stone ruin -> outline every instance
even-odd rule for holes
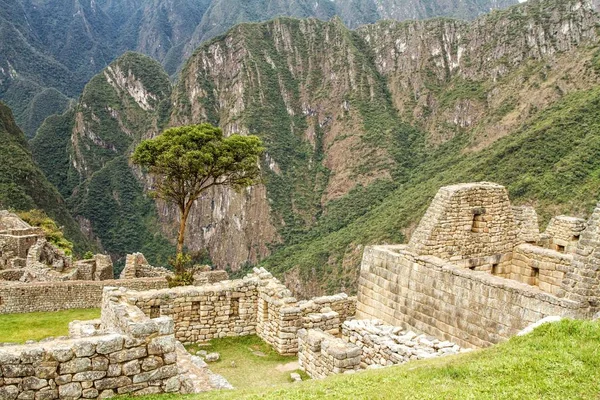
[[[71,256],[66,256],[64,252],[48,242],[42,229],[31,226],[14,214],[7,211],[0,211],[0,281],[33,282],[47,282],[81,280],[102,280],[113,279],[113,265],[110,257],[98,254],[92,259],[73,262]]]
[[[485,182],[455,185],[441,188],[407,245],[372,246],[365,249],[359,278],[357,318],[377,318],[391,325],[402,326],[455,342],[463,347],[484,347],[509,338],[525,327],[545,317],[554,316],[585,318],[593,316],[599,309],[599,265],[595,255],[600,249],[600,205],[588,221],[573,217],[559,216],[552,219],[545,232],[540,234],[535,210],[530,207],[512,207],[504,186]]]
[[[541,234],[534,208],[511,206],[505,187],[485,182],[442,187],[407,245],[366,247],[363,258],[357,298],[342,293],[300,301],[265,269],[257,269],[242,279],[230,280],[220,271],[203,271],[193,286],[167,288],[165,274],[151,268],[141,254],[130,255],[121,281],[112,281],[119,289],[86,281],[70,293],[89,292],[102,293],[102,319],[95,321],[71,323],[71,336],[18,346],[0,346],[0,398],[107,398],[118,394],[187,393],[230,387],[224,379],[212,373],[200,359],[187,353],[181,345],[219,338],[256,334],[282,355],[297,355],[301,366],[313,379],[463,352],[497,343],[550,316],[588,318],[598,312],[600,229],[600,205],[588,221],[566,216],[555,217]],[[0,299],[26,292],[3,293],[0,285]],[[96,293],[88,302],[99,302]]]
[[[163,277],[172,276],[173,272],[165,268],[151,266],[142,253],[135,253],[126,255],[126,261],[125,266],[120,275],[120,279],[150,278],[151,277]]]

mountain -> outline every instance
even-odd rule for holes
[[[242,24],[199,47],[185,64],[174,88],[159,64],[136,53],[124,56],[91,80],[74,111],[47,120],[32,144],[37,161],[69,201],[72,212],[90,228],[112,254],[122,254],[115,237],[135,238],[135,244],[145,244],[145,238],[131,233],[150,232],[155,237],[171,237],[177,211],[161,203],[152,208],[142,189],[152,186],[149,179],[127,165],[127,157],[138,140],[156,135],[163,127],[208,121],[227,131],[261,135],[267,149],[262,165],[266,184],[240,193],[217,189],[198,201],[189,222],[187,242],[192,252],[207,249],[216,266],[236,270],[258,262],[279,274],[302,296],[343,289],[352,292],[363,245],[404,241],[441,184],[488,179],[506,185],[517,203],[535,203],[544,221],[557,212],[585,215],[600,193],[597,133],[599,68],[597,3],[579,0],[532,1],[484,16],[470,22],[446,19],[404,22],[383,21],[350,31],[338,17],[331,20],[279,18],[265,23]],[[136,176],[131,201],[146,205],[128,210],[123,200],[120,176]],[[123,218],[132,228],[121,234]],[[120,218],[109,218],[112,209],[119,210]],[[52,143],[52,151],[41,148]]]
[[[171,86],[169,79],[159,63],[148,57],[137,53],[126,53],[107,67],[87,84],[77,105],[60,116],[52,116],[43,123],[31,144],[35,158],[50,180],[67,199],[71,211],[89,237],[99,238],[105,250],[119,262],[126,254],[138,251],[144,252],[150,262],[165,265],[174,249],[158,228],[158,219],[154,203],[144,193],[139,172],[133,170],[128,163],[128,156],[132,146],[143,139],[157,135],[165,125],[170,105]]]
[[[2,162],[0,166],[0,209],[7,209],[11,208],[20,211],[27,211],[33,209],[39,209],[43,210],[56,221],[63,226],[64,231],[70,240],[74,241],[76,253],[81,254],[86,250],[96,248],[85,237],[80,230],[79,225],[72,217],[63,198],[47,179],[33,160],[30,150],[24,135],[15,122],[11,110],[0,101],[0,158]]]
[[[154,58],[164,65],[169,74],[173,75],[201,42],[223,33],[237,23],[248,21],[263,21],[277,16],[314,17],[325,19],[338,15],[351,27],[374,22],[382,18],[403,19],[443,16],[473,18],[492,9],[513,5],[517,0],[356,0],[338,3],[327,0],[279,0],[275,1],[257,0],[248,1],[232,0],[77,0],[66,2],[50,0],[0,0],[0,97],[13,109],[17,121],[31,138],[46,116],[61,113],[67,109],[69,98],[76,98],[90,79],[120,55],[129,50],[141,52]]]

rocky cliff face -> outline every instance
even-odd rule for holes
[[[401,23],[385,21],[350,31],[338,17],[329,22],[283,18],[259,24],[243,24],[197,49],[187,62],[172,93],[166,77],[157,64],[136,55],[136,69],[118,60],[90,82],[77,108],[63,121],[51,120],[42,132],[53,132],[58,144],[60,128],[68,131],[67,153],[71,161],[62,176],[75,180],[71,205],[76,215],[119,255],[124,248],[117,238],[137,229],[169,235],[178,213],[163,204],[150,206],[141,189],[152,183],[127,165],[127,156],[140,139],[157,135],[165,126],[206,122],[220,125],[226,133],[258,134],[268,148],[262,164],[266,184],[238,193],[227,190],[212,191],[199,200],[189,222],[187,242],[192,251],[207,248],[216,266],[237,269],[247,262],[255,263],[275,251],[279,272],[289,271],[289,283],[300,293],[318,294],[332,281],[352,286],[353,274],[364,241],[351,242],[343,231],[399,190],[408,193],[411,185],[422,184],[422,170],[434,170],[426,179],[434,179],[443,160],[463,154],[484,154],[495,141],[528,125],[550,107],[598,83],[597,22],[596,3],[578,0],[534,1],[467,22],[443,19]],[[394,230],[369,223],[370,231],[361,234],[374,240],[400,240],[409,229],[410,221]],[[310,245],[319,238],[336,236],[327,244]],[[147,237],[137,236],[130,246],[142,246]],[[119,215],[131,222],[126,230],[119,224]],[[131,202],[144,205],[132,211],[126,207]],[[288,254],[294,249],[294,257],[277,258],[279,254]],[[104,210],[120,209],[114,218]],[[44,161],[52,176],[52,164]]]

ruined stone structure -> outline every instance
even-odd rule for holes
[[[7,211],[0,211],[0,281],[37,282],[47,282],[81,280],[105,280],[114,278],[112,261],[109,256],[97,255],[91,260],[84,260],[73,263],[72,258],[48,242],[42,229],[32,227],[17,216]]]
[[[99,256],[80,264],[77,275],[88,280],[28,284],[0,283],[0,313],[92,307],[102,302],[102,320],[71,324],[71,338],[21,346],[0,346],[0,398],[102,398],[125,393],[137,394],[170,392],[189,393],[231,386],[209,371],[202,361],[189,355],[180,343],[204,342],[215,338],[256,334],[282,355],[298,355],[301,367],[314,378],[458,353],[470,347],[483,347],[506,339],[548,316],[587,318],[599,311],[600,204],[589,221],[565,216],[554,217],[544,233],[540,233],[534,208],[511,206],[505,187],[485,182],[442,187],[407,245],[367,247],[364,252],[357,298],[341,294],[298,301],[280,281],[261,268],[241,279],[231,281],[223,271],[195,271],[195,286],[167,288],[168,271],[149,266],[142,254],[130,255],[120,281],[97,281],[109,260]]]
[[[587,224],[583,220],[563,216],[554,218],[544,233],[540,235],[534,210],[529,207],[511,207],[506,189],[500,185],[483,182],[457,185],[441,188],[407,245],[385,246],[372,246],[365,249],[359,280],[357,318],[377,318],[388,324],[410,328],[469,347],[483,347],[508,338],[527,326],[547,316],[586,318],[597,312],[600,279],[595,254],[600,248],[600,207],[596,210]]]
[[[151,266],[142,253],[135,253],[126,255],[126,263],[124,268],[120,275],[120,279],[150,278],[153,277],[163,277],[172,276],[173,272],[165,268]]]
[[[202,365],[195,364],[188,353],[181,350],[174,336],[174,321],[168,317],[150,318],[126,300],[121,289],[108,288],[104,291],[101,320],[71,326],[72,336],[24,345],[12,346],[0,346],[0,399],[6,400],[29,399],[84,399],[107,398],[120,394],[194,393],[224,386],[215,385],[214,375]]]
[[[356,298],[342,294],[321,297],[303,301],[297,301],[285,286],[264,269],[256,269],[254,272],[239,280],[225,281],[199,286],[190,286],[140,292],[130,290],[125,293],[129,301],[151,317],[166,316],[173,318],[175,325],[175,337],[183,343],[189,343],[231,336],[240,336],[256,334],[281,354],[293,355],[298,352],[297,332],[304,328],[321,328],[330,332],[339,333],[341,323],[354,315]]]

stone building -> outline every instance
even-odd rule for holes
[[[7,211],[0,211],[0,281],[35,282],[47,281],[92,280],[100,280],[113,279],[113,265],[110,257],[102,255],[96,255],[93,259],[80,261],[73,263],[72,258],[46,240],[44,231],[40,228],[31,226],[14,214]]]
[[[595,255],[600,249],[600,208],[596,209],[588,222],[577,218],[561,216],[553,218],[545,232],[540,235],[535,212],[531,207],[512,207],[505,187],[492,183],[483,182],[448,186],[440,189],[407,245],[372,246],[365,249],[360,275],[358,291],[357,318],[377,318],[391,325],[408,327],[468,347],[483,347],[508,338],[527,326],[547,316],[586,318],[598,311],[598,285],[600,281]]]

